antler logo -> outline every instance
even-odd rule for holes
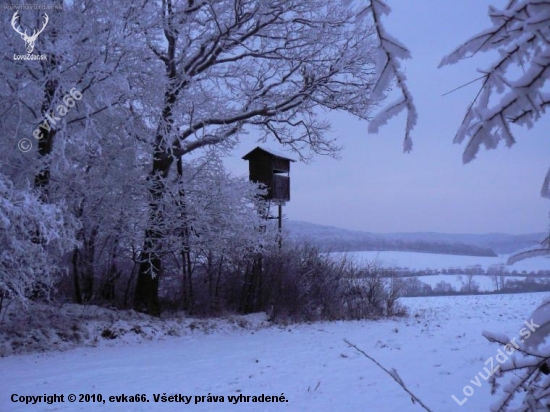
[[[13,28],[17,33],[21,35],[22,38],[25,42],[25,46],[28,54],[30,54],[34,51],[35,42],[37,38],[42,32],[45,28],[48,23],[49,19],[48,15],[44,12],[44,22],[42,27],[39,31],[33,30],[33,34],[30,36],[26,34],[26,30],[23,32],[20,27],[17,27],[16,25],[19,18],[18,11],[16,11],[13,16],[11,22]]]

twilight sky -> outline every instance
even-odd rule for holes
[[[491,60],[491,55],[482,56],[437,70],[440,60],[462,42],[490,25],[487,13],[488,5],[503,6],[506,0],[419,0],[413,1],[387,0],[393,12],[384,19],[385,28],[410,49],[413,58],[403,63],[419,114],[419,120],[413,133],[414,145],[412,153],[402,154],[405,115],[394,118],[375,135],[367,134],[367,123],[340,113],[329,115],[333,125],[330,137],[336,137],[343,148],[340,159],[318,156],[309,164],[296,162],[291,165],[291,200],[283,209],[285,218],[372,232],[397,232],[430,231],[453,233],[480,233],[495,232],[522,233],[546,231],[549,225],[550,201],[539,196],[542,182],[550,164],[550,120],[547,116],[532,129],[513,128],[518,143],[510,149],[502,145],[491,151],[482,150],[473,162],[463,166],[461,157],[464,146],[453,144],[452,140],[467,107],[478,91],[480,84],[475,83],[445,96],[441,95],[480,76],[476,69],[486,67]],[[244,137],[241,144],[225,162],[229,170],[236,175],[247,175],[249,164],[240,158],[258,144],[251,133]],[[267,144],[281,152],[285,151],[274,144]]]

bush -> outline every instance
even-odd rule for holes
[[[16,188],[8,178],[0,174],[0,314],[2,310],[2,304],[14,300],[25,306],[30,299],[47,299],[51,288],[58,278],[65,272],[61,262],[62,255],[76,246],[74,233],[78,226],[75,220],[61,206],[43,203],[38,196],[29,187],[21,189]]]
[[[195,316],[209,316],[230,313],[241,313],[266,312],[272,321],[291,322],[377,318],[383,316],[403,315],[407,313],[397,300],[404,292],[405,282],[393,272],[373,262],[361,266],[347,257],[336,258],[321,252],[310,244],[284,241],[281,248],[276,242],[264,244],[260,251],[254,250],[248,253],[242,253],[243,249],[227,249],[222,253],[211,253],[197,254],[193,260],[191,280],[190,306],[185,305],[185,288],[190,286],[182,282],[177,267],[167,270],[168,274],[162,279],[163,307],[174,310],[182,309]]]
[[[267,257],[264,275],[266,280],[267,308],[273,320],[287,320],[300,321],[356,319],[373,318],[405,313],[404,309],[397,302],[403,291],[404,283],[391,271],[374,262],[369,263],[363,268],[345,256],[340,259],[319,252],[317,248],[307,244],[296,245],[291,243],[287,248]]]

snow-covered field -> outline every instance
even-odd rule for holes
[[[501,255],[497,257],[485,257],[435,254],[411,252],[389,251],[363,251],[343,253],[337,252],[331,254],[336,257],[345,256],[359,263],[376,262],[387,267],[394,267],[407,268],[411,270],[426,270],[465,269],[476,266],[486,270],[493,265],[504,265],[504,270],[510,272],[516,271],[518,274],[536,272],[550,269],[550,257],[538,257],[524,260],[511,265],[506,265],[508,255]],[[465,275],[449,274],[439,274],[426,276],[417,276],[419,280],[433,287],[442,281],[449,283],[458,291],[466,280]],[[495,286],[491,277],[484,275],[476,275],[472,278],[479,286],[479,291],[495,291]],[[523,280],[526,276],[508,276],[505,280]]]
[[[482,329],[516,336],[525,321],[547,293],[489,296],[465,296],[418,298],[403,298],[402,302],[410,308],[410,317],[376,321],[324,322],[282,327],[252,319],[251,323],[262,327],[226,329],[213,324],[205,331],[197,330],[180,337],[166,336],[142,343],[116,339],[99,342],[99,347],[0,358],[0,411],[270,411],[422,411],[391,378],[370,361],[342,341],[348,339],[388,368],[396,368],[406,385],[434,411],[486,411],[495,398],[490,395],[489,385],[482,379],[480,388],[469,382],[482,370],[487,359],[496,355],[498,347],[481,336]],[[14,396],[64,395],[64,403],[28,405],[10,402]],[[285,403],[229,403],[229,396],[285,396]],[[148,403],[110,403],[109,396],[145,394]],[[155,402],[154,395],[191,395],[190,404]],[[101,394],[106,404],[78,402],[79,394]],[[462,401],[465,384],[473,387],[474,392],[461,407],[450,396]],[[224,396],[224,403],[207,402],[208,396]],[[77,394],[77,403],[67,402],[69,394]],[[195,403],[195,396],[205,396],[204,402]]]
[[[506,264],[509,255],[501,255],[497,257],[485,257],[435,254],[411,252],[389,251],[361,251],[363,252],[333,253],[334,256],[341,255],[345,255],[350,257],[359,262],[366,261],[376,261],[386,266],[399,266],[399,267],[419,270],[430,269],[466,268],[478,265],[485,270],[494,265]],[[550,269],[550,255],[547,257],[538,257],[527,259],[505,267],[508,272],[516,271],[521,274],[524,271],[528,272]]]

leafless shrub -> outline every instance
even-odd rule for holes
[[[384,268],[379,262],[370,262],[365,265],[360,265],[347,256],[336,258],[319,252],[316,248],[306,244],[294,245],[286,250],[281,251],[266,259],[265,273],[267,280],[269,298],[264,301],[268,303],[267,308],[273,319],[301,321],[374,318],[384,316],[403,315],[407,312],[398,303],[398,298],[403,295],[404,283],[393,271]]]

